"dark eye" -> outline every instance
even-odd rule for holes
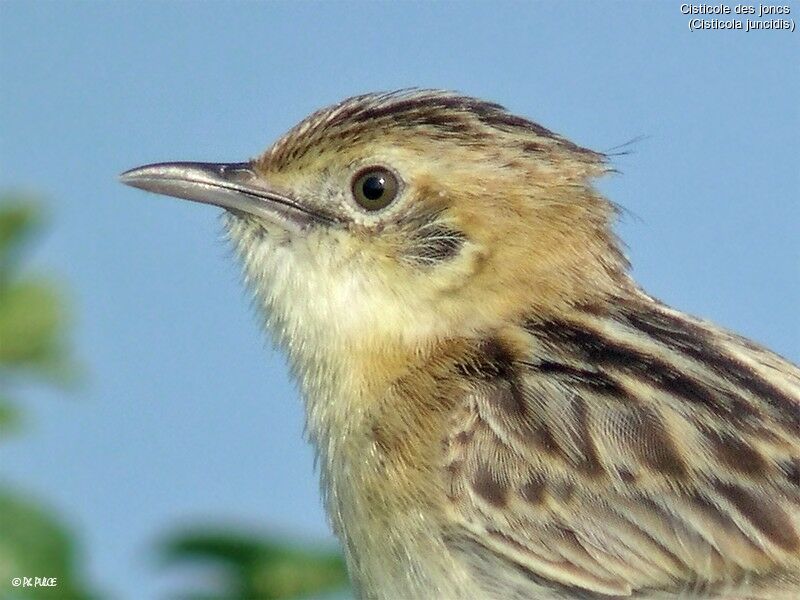
[[[387,169],[380,167],[372,167],[361,171],[354,177],[352,188],[353,195],[357,203],[366,210],[373,211],[382,209],[389,205],[396,197],[399,189],[397,178]]]

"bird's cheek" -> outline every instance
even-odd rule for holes
[[[263,248],[270,248],[288,243],[290,237],[287,231],[276,223],[247,214],[226,210],[224,218],[224,226],[227,233],[236,246],[243,248],[248,245]]]
[[[478,284],[489,267],[490,252],[476,244],[467,242],[454,257],[447,261],[441,262],[433,266],[424,273],[424,277],[437,291],[440,296],[451,297],[458,294],[463,293]]]

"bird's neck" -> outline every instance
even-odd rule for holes
[[[435,583],[424,584],[423,579],[434,576],[437,567],[418,563],[419,557],[448,555],[440,540],[429,534],[443,518],[438,469],[441,436],[455,402],[460,398],[451,367],[464,343],[448,339],[411,346],[395,341],[372,338],[360,341],[330,339],[330,345],[316,345],[314,350],[298,344],[289,353],[302,389],[306,409],[308,433],[317,450],[327,511],[347,557],[349,570],[356,585],[367,595],[377,586],[393,585],[385,597],[416,597],[420,586],[431,588]],[[443,582],[453,574],[441,571],[435,581]],[[442,561],[440,565],[452,571],[455,567]]]

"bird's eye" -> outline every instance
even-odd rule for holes
[[[392,202],[397,195],[399,187],[397,179],[389,170],[381,167],[371,167],[357,173],[353,180],[352,189],[353,196],[358,204],[367,211],[376,211],[384,208]]]

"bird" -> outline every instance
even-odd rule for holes
[[[619,209],[595,188],[596,179],[614,170],[610,156],[583,147],[498,104],[449,91],[414,89],[358,95],[311,114],[252,160],[235,163],[170,162],[145,165],[121,174],[122,183],[152,192],[222,207],[227,231],[268,334],[285,354],[304,401],[307,435],[317,454],[322,494],[333,531],[340,540],[356,596],[370,599],[584,599],[635,598],[800,599],[800,368],[772,351],[707,321],[668,307],[638,286],[614,228]]]

